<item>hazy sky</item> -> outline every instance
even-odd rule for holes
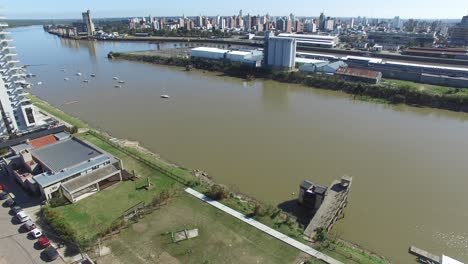
[[[237,14],[241,8],[244,14],[263,14],[267,12],[271,15],[287,15],[291,13],[300,16],[318,16],[322,10],[328,16],[360,16],[388,18],[398,15],[403,18],[451,18],[460,19],[464,15],[468,15],[468,0],[397,0],[387,1],[365,0],[322,0],[318,1],[310,0],[295,0],[291,1],[279,0],[178,0],[171,1],[155,0],[138,0],[134,1],[110,0],[0,0],[1,7],[3,14],[9,18],[80,18],[82,10],[91,9],[94,17],[146,16],[150,14],[154,16],[172,16],[184,14],[190,16],[202,14],[211,15],[228,15]]]

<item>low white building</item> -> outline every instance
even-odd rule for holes
[[[195,58],[199,58],[217,60],[227,60],[235,62],[239,62],[243,64],[252,65],[256,67],[261,67],[261,62],[263,58],[263,52],[259,50],[231,50],[223,49],[208,47],[198,47],[191,50],[191,57]]]

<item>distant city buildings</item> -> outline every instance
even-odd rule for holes
[[[450,36],[451,34],[450,40],[451,44],[460,45],[468,45],[468,15],[463,17],[461,23],[458,25],[452,28],[451,31]]]

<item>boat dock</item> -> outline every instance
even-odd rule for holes
[[[309,223],[304,233],[305,239],[313,239],[316,233],[316,230],[320,228],[327,232],[332,228],[333,224],[337,221],[339,217],[343,215],[343,210],[347,204],[347,200],[352,181],[352,177],[344,176],[339,180],[334,180],[331,185],[326,191],[325,196],[322,203]]]
[[[433,263],[433,264],[437,264],[441,263],[441,259],[440,256],[435,255],[424,250],[418,248],[414,246],[411,246],[409,249],[409,253],[414,255],[425,260],[427,260]]]

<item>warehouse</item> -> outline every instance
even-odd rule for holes
[[[381,81],[382,77],[382,73],[374,71],[356,68],[352,68],[348,67],[349,68],[340,68],[336,71],[336,75],[340,76],[343,80],[361,82],[373,84],[379,84]]]
[[[256,67],[260,67],[263,59],[263,52],[260,50],[231,50],[223,49],[208,47],[199,47],[191,49],[191,58],[199,58],[215,60],[227,60],[235,62],[239,62],[243,64],[251,65]]]

